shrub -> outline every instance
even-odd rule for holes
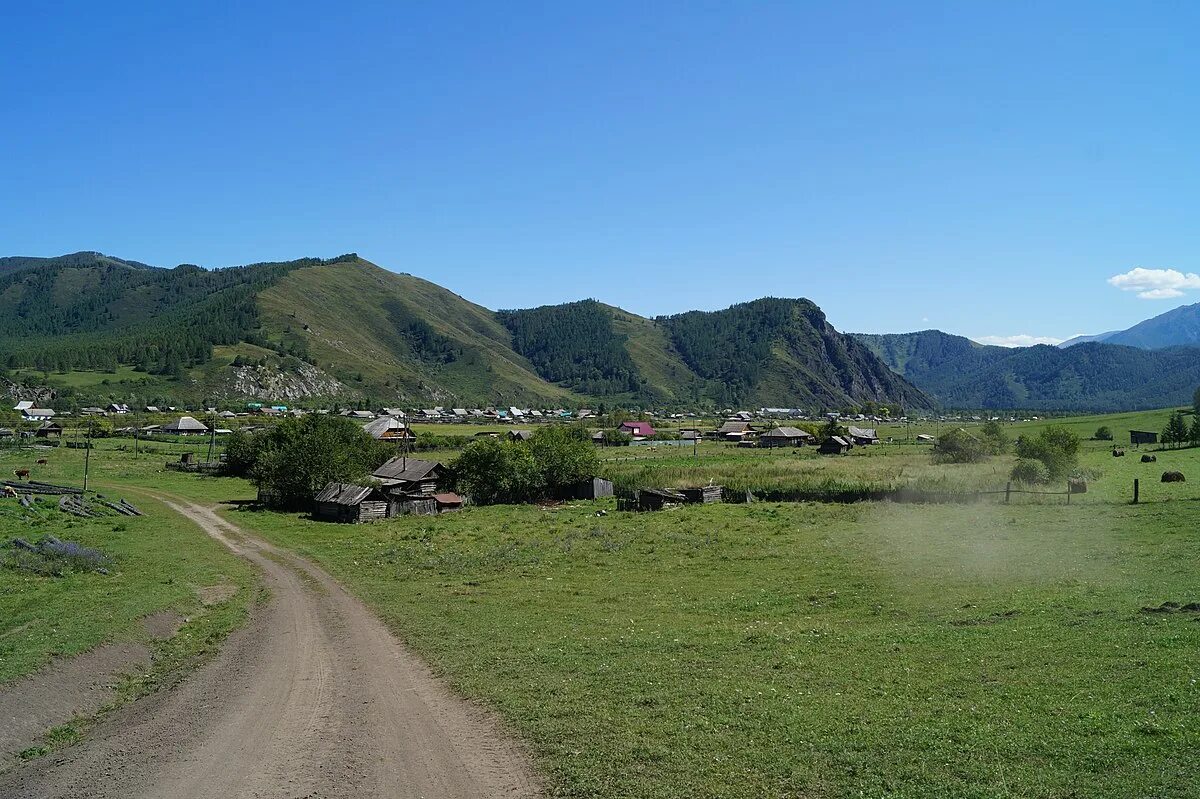
[[[1036,437],[1030,438],[1022,437],[1017,441],[1016,452],[1019,458],[1035,460],[1040,461],[1047,469],[1049,480],[1063,479],[1073,472],[1076,467],[1080,445],[1080,440],[1077,434],[1060,425],[1049,425]]]
[[[933,448],[933,456],[936,461],[947,463],[973,463],[980,462],[986,459],[990,453],[990,446],[982,440],[960,428],[947,431],[940,436]]]
[[[1094,440],[1107,441],[1112,441],[1114,437],[1110,427],[1101,425],[1096,431],[1094,435]]]
[[[473,442],[449,466],[449,482],[457,491],[469,495],[477,504],[512,504],[559,496],[562,489],[595,475],[599,468],[599,460],[587,432],[580,427],[550,426],[538,430],[529,441],[506,441],[488,438]]]
[[[1024,458],[1017,461],[1012,470],[1010,476],[1013,481],[1028,484],[1043,484],[1049,482],[1050,477],[1047,467],[1039,460]]]

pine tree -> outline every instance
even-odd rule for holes
[[[1200,445],[1200,415],[1194,415],[1193,418],[1192,423],[1189,429],[1188,440],[1192,446],[1196,446]]]
[[[1182,415],[1179,411],[1175,411],[1171,416],[1165,429],[1162,434],[1162,439],[1164,443],[1178,445],[1188,440],[1189,432]]]

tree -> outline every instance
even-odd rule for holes
[[[942,434],[935,443],[932,450],[934,459],[940,462],[951,463],[974,463],[986,460],[990,453],[990,448],[987,443],[961,428],[950,430]]]
[[[1194,416],[1188,432],[1188,442],[1193,446],[1200,446],[1200,416]]]
[[[1080,446],[1079,436],[1067,428],[1060,425],[1049,425],[1036,437],[1022,437],[1017,440],[1016,453],[1019,458],[1037,460],[1046,467],[1048,479],[1053,480],[1065,478],[1076,468]]]
[[[1197,387],[1193,394],[1193,409],[1194,415],[1200,416],[1200,387]]]
[[[1188,429],[1184,420],[1181,412],[1175,411],[1171,415],[1167,424],[1163,431],[1161,436],[1163,443],[1177,446],[1188,440]]]
[[[551,425],[537,430],[529,441],[529,446],[546,492],[552,497],[560,490],[596,475],[599,470],[599,460],[589,436],[582,427],[569,427],[561,425]]]
[[[295,509],[307,506],[315,493],[331,481],[354,483],[366,481],[372,471],[387,459],[389,452],[353,421],[342,417],[312,414],[299,418],[285,419],[268,429],[255,434],[253,444],[241,450],[239,457],[245,457],[247,450],[252,449],[253,462],[247,473],[259,488],[266,502],[274,507]]]
[[[1013,481],[1029,484],[1042,484],[1049,481],[1049,474],[1047,468],[1040,460],[1028,459],[1019,459],[1012,469],[1010,476]]]
[[[1008,435],[998,421],[990,420],[982,426],[981,431],[984,443],[986,444],[991,454],[1002,454],[1008,451],[1010,444],[1010,440]]]
[[[1114,437],[1111,429],[1107,426],[1101,425],[1103,426],[1098,427],[1093,437],[1095,440],[1104,441],[1112,441]]]

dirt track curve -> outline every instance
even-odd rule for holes
[[[272,598],[253,613],[250,624],[230,637],[216,657],[176,687],[116,711],[89,734],[85,742],[0,775],[0,797],[128,799],[135,797],[194,799],[341,797],[414,799],[535,797],[541,793],[526,756],[489,714],[453,694],[361,604],[318,567],[242,531],[206,507],[178,500],[165,503],[262,570]]]

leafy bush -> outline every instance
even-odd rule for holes
[[[488,438],[473,442],[450,464],[449,481],[456,491],[469,495],[477,504],[509,504],[527,502],[560,495],[561,490],[596,474],[599,468],[599,461],[586,431],[581,428],[550,426],[538,430],[528,442],[500,440]]]
[[[1023,458],[1017,461],[1012,470],[1010,476],[1013,481],[1029,484],[1043,484],[1049,482],[1049,472],[1046,466],[1039,460]]]
[[[1080,444],[1079,436],[1070,430],[1060,425],[1049,425],[1035,438],[1022,437],[1017,441],[1016,452],[1019,458],[1035,460],[1039,461],[1046,467],[1049,480],[1064,479],[1076,469]]]
[[[984,461],[991,453],[991,447],[988,443],[960,428],[947,431],[940,436],[933,448],[933,456],[935,460],[945,463],[974,463]]]
[[[1096,431],[1094,435],[1094,440],[1107,441],[1112,441],[1114,437],[1111,429],[1107,426],[1101,425]]]

